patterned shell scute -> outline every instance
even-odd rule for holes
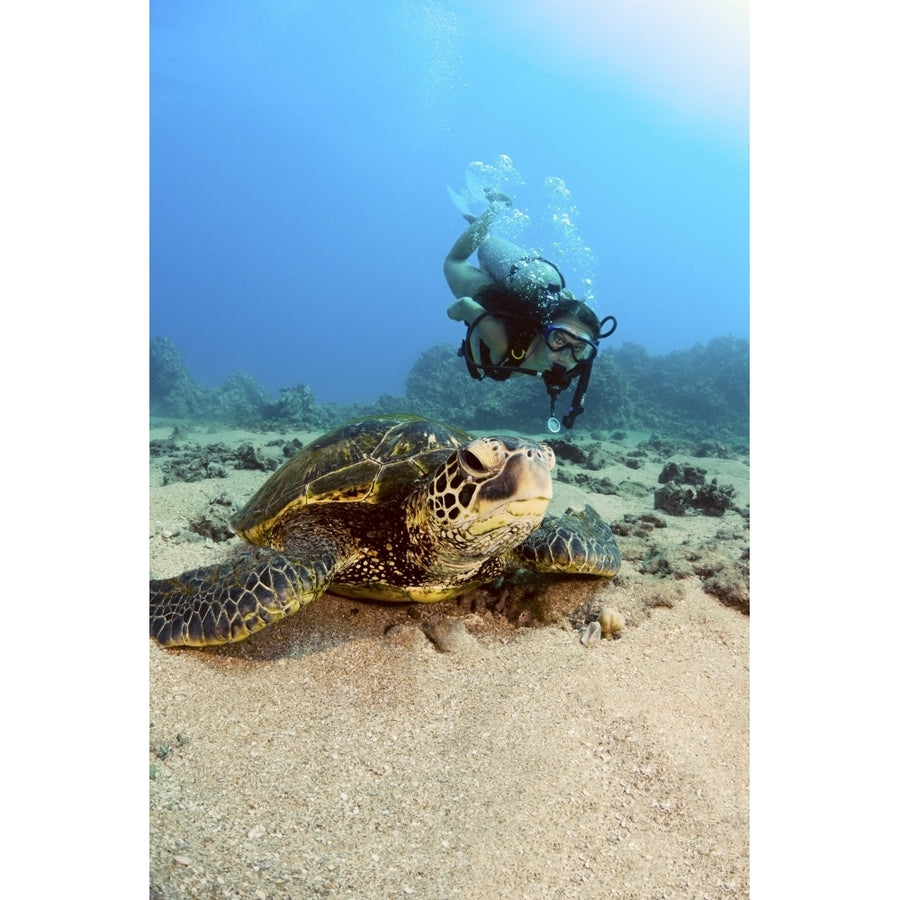
[[[381,503],[404,495],[415,482],[434,471],[452,451],[471,440],[467,433],[455,427],[413,416],[393,416],[351,422],[312,441],[276,471],[232,521],[235,531],[245,536],[260,529],[267,530],[280,520],[308,505],[327,503]]]

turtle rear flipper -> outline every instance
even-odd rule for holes
[[[524,567],[536,572],[567,574],[578,574],[613,577],[617,574],[621,565],[621,556],[610,527],[591,506],[586,506],[583,511],[568,510],[563,516],[546,516],[542,523],[515,551],[515,556]]]
[[[206,646],[240,641],[270,624],[285,618],[324,593],[332,581],[339,555],[336,546],[320,549],[314,560],[308,563],[269,549],[256,556],[246,556],[234,561],[186,572],[178,577],[150,581],[150,635],[164,646]]]

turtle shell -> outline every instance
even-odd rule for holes
[[[250,543],[266,545],[272,529],[307,506],[315,504],[378,504],[406,496],[413,484],[428,476],[447,459],[449,453],[472,440],[467,432],[449,425],[414,416],[395,415],[351,421],[309,443],[276,471],[231,521],[234,531]]]

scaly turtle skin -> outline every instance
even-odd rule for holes
[[[276,471],[231,522],[234,532],[264,551],[150,583],[150,634],[163,646],[204,646],[238,641],[293,613],[325,592],[384,601],[435,602],[450,598],[519,568],[542,572],[613,577],[620,567],[620,555],[609,527],[592,508],[558,517],[544,516],[552,495],[553,450],[546,444],[512,436],[475,439],[457,428],[409,415],[356,420],[314,440]]]

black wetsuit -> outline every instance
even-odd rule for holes
[[[480,380],[485,376],[499,381],[508,379],[523,362],[528,349],[534,339],[541,331],[545,323],[536,305],[522,298],[512,290],[499,285],[489,285],[479,291],[475,299],[486,310],[471,323],[467,323],[468,331],[458,354],[465,359],[470,376]],[[497,364],[492,361],[490,349],[485,342],[479,339],[476,358],[471,343],[478,323],[487,316],[502,320],[507,331],[508,343],[503,357]]]

